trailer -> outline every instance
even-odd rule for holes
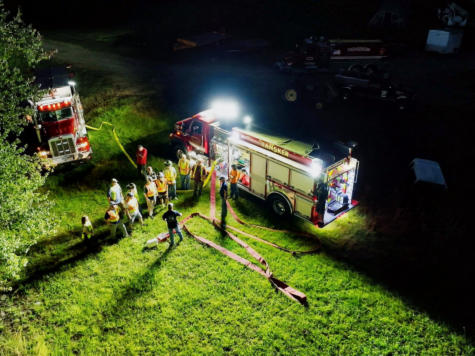
[[[216,170],[218,174],[227,177],[233,163],[237,166],[240,173],[238,188],[267,202],[274,213],[279,217],[296,216],[321,227],[325,226],[355,207],[358,203],[354,198],[355,185],[357,181],[359,162],[352,155],[352,145],[341,145],[334,153],[324,152],[317,146],[286,138],[256,132],[235,127],[228,131],[221,128],[212,110],[208,110],[176,123],[174,132],[170,134],[171,142],[178,153],[192,151],[217,161]]]
[[[317,39],[313,37],[305,38],[302,43],[296,45],[296,49],[284,55],[281,59],[274,63],[274,67],[281,72],[292,73],[301,73],[324,72],[332,71],[347,67],[349,63],[373,63],[387,57],[387,48],[383,41],[376,39],[327,39],[323,37]]]

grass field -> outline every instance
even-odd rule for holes
[[[153,249],[143,250],[145,241],[166,229],[161,219],[147,220],[148,227],[136,228],[132,237],[112,240],[102,220],[107,205],[106,192],[110,178],[117,177],[122,185],[135,180],[140,192],[144,183],[135,178],[135,171],[112,140],[110,129],[106,127],[101,131],[89,132],[95,156],[90,163],[68,170],[62,170],[49,177],[47,187],[56,202],[55,210],[61,220],[55,235],[40,242],[31,252],[31,262],[24,280],[13,295],[1,295],[0,354],[176,354],[361,354],[473,354],[475,350],[469,340],[405,301],[398,295],[325,253],[325,248],[338,244],[342,236],[357,236],[361,239],[375,239],[363,212],[357,209],[320,231],[298,220],[286,223],[273,220],[262,204],[251,199],[234,204],[237,213],[247,221],[271,227],[290,227],[315,233],[324,243],[323,253],[295,257],[244,237],[246,241],[267,259],[275,276],[306,294],[310,305],[306,308],[274,291],[268,281],[256,273],[186,236],[184,241],[172,250],[164,243]],[[133,153],[138,142],[149,148],[152,166],[161,169],[168,156],[167,140],[174,118],[162,112],[146,97],[135,95],[138,91],[117,86],[103,75],[82,70],[77,76],[89,125],[98,126],[103,120],[113,122],[127,151]],[[224,239],[211,225],[195,219],[188,224],[193,231],[247,258],[245,251],[228,239]],[[292,249],[311,249],[317,242],[284,234],[239,227]],[[209,213],[209,199],[206,191],[197,205],[187,193],[181,195],[175,207],[185,216],[195,211]],[[88,246],[79,239],[80,218],[84,213],[90,216],[96,229],[95,241]]]

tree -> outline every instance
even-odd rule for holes
[[[22,271],[27,263],[27,254],[30,247],[53,228],[53,220],[49,209],[51,204],[48,199],[47,193],[41,190],[46,178],[42,171],[38,158],[26,155],[18,137],[26,124],[25,115],[32,115],[32,108],[24,104],[39,97],[39,88],[33,84],[33,69],[48,56],[43,49],[40,35],[36,30],[22,22],[20,12],[12,18],[5,9],[2,0],[0,0],[0,290],[9,289],[12,281],[19,279]]]

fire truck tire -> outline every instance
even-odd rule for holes
[[[343,88],[341,91],[341,99],[344,101],[349,101],[351,99],[352,95],[352,94],[351,90],[347,88]]]
[[[291,214],[291,208],[289,203],[287,199],[282,196],[278,194],[273,194],[268,197],[268,202],[274,214],[280,217],[289,217]]]
[[[407,99],[397,99],[396,102],[396,106],[398,110],[403,111],[407,109],[408,103]]]
[[[364,67],[360,64],[353,64],[348,67],[348,71],[355,74],[361,74],[365,72]]]
[[[375,77],[379,70],[378,66],[376,64],[372,63],[373,64],[368,64],[364,66],[364,71],[366,76],[371,77]]]
[[[298,98],[298,94],[296,89],[290,88],[285,90],[283,96],[285,101],[292,103],[296,102]]]

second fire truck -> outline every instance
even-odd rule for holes
[[[192,151],[218,162],[216,169],[219,175],[228,176],[231,165],[235,164],[241,172],[238,184],[240,189],[268,202],[273,212],[280,217],[295,215],[321,227],[326,225],[347,212],[358,204],[352,197],[357,179],[359,163],[351,154],[352,145],[339,145],[340,149],[333,152],[323,152],[317,147],[297,141],[237,128],[227,131],[219,127],[219,123],[213,110],[208,110],[177,122],[170,138],[175,151],[187,153]]]
[[[89,160],[92,156],[92,151],[88,137],[80,98],[70,74],[64,68],[48,68],[38,72],[36,81],[40,88],[44,90],[44,94],[38,102],[33,103],[35,112],[29,129],[30,133],[27,144],[36,148],[36,152],[44,161],[45,166],[55,166],[61,164]]]

